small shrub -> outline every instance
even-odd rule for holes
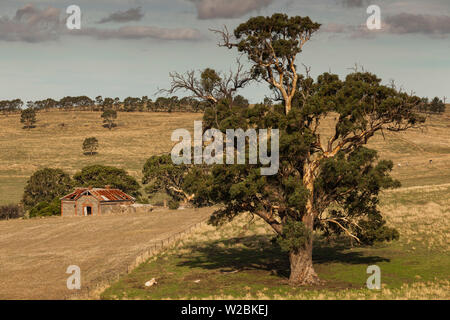
[[[178,209],[180,205],[179,201],[174,200],[171,200],[168,202],[168,206],[170,210],[174,210]]]
[[[48,203],[49,202],[42,202],[37,205],[31,209],[30,213],[30,217],[38,217],[51,216],[60,215],[61,209],[61,203],[59,199],[55,198],[52,202]]]
[[[13,204],[9,204],[9,205],[0,206],[0,220],[18,219],[24,216],[24,213],[22,207],[18,205]]]
[[[160,200],[156,201],[152,204],[155,206],[158,206],[163,207],[164,205],[164,201]]]
[[[136,202],[140,204],[150,204],[150,202],[148,198],[149,197],[145,197],[139,196],[138,198],[137,196]]]

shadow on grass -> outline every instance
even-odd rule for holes
[[[316,245],[313,250],[313,262],[316,264],[339,263],[356,265],[357,264],[368,265],[375,264],[381,262],[390,262],[390,259],[374,255],[365,255],[364,252],[358,251],[348,251],[350,247],[342,244],[336,244],[331,246],[321,243]]]
[[[180,263],[179,266],[186,266],[194,268],[202,268],[210,270],[218,270],[224,273],[236,271],[251,270],[260,270],[273,271],[280,275],[287,276],[289,269],[289,264],[286,255],[278,248],[272,245],[269,238],[265,236],[249,236],[247,237],[237,237],[231,239],[200,243],[189,247],[192,251],[192,255],[186,260]]]
[[[189,247],[192,253],[187,260],[180,262],[177,266],[185,266],[193,268],[201,268],[209,270],[217,270],[224,273],[233,272],[233,271],[256,270],[268,271],[282,277],[289,277],[289,261],[287,253],[283,252],[276,244],[273,244],[268,236],[256,236],[239,237],[225,240],[221,240],[193,245]],[[337,244],[329,246],[319,241],[314,247],[313,262],[316,265],[332,263],[371,265],[380,262],[388,262],[391,260],[378,256],[366,256],[364,252],[348,251],[349,247],[341,244]]]

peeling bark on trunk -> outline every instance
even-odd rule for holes
[[[302,222],[307,229],[310,230],[311,234],[306,243],[304,247],[296,252],[290,252],[290,272],[291,270],[289,281],[290,285],[307,285],[316,284],[320,282],[320,281],[313,267],[312,255],[313,245],[313,239],[312,235],[313,227],[313,221],[314,217],[312,212],[308,212],[304,217]]]
[[[320,282],[318,277],[313,267],[312,258],[312,243],[307,245],[304,249],[300,250],[297,252],[290,252],[290,271],[289,284],[294,286],[303,285],[307,285],[316,284]]]
[[[296,252],[290,252],[290,267],[291,271],[289,281],[290,285],[308,285],[320,283],[320,281],[313,267],[312,255],[313,245],[313,239],[312,235],[315,216],[314,205],[314,171],[317,167],[317,163],[313,164],[309,163],[305,164],[303,182],[306,188],[309,190],[310,194],[306,204],[306,212],[302,219],[302,223],[310,232],[310,236],[306,242],[305,246]]]

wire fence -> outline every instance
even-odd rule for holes
[[[176,243],[179,240],[183,239],[187,235],[191,234],[195,230],[201,226],[205,224],[208,219],[204,219],[204,220],[190,226],[184,230],[171,235],[171,236],[155,242],[149,247],[139,254],[136,258],[134,262],[127,266],[126,271],[128,274],[132,271],[138,266],[150,258],[160,253],[165,249]]]
[[[122,275],[131,273],[136,267],[145,262],[150,258],[160,254],[163,250],[168,248],[192,233],[197,229],[205,225],[209,218],[205,219],[192,225],[187,228],[168,237],[157,241],[153,241],[147,248],[140,252],[133,262],[126,266],[125,270],[107,278],[99,279],[90,282],[92,283],[85,287],[77,294],[70,297],[71,298],[82,298],[86,297],[91,298],[98,298],[99,292],[100,290],[105,289],[113,282],[118,280]]]

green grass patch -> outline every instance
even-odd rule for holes
[[[375,297],[384,298],[383,292],[390,293],[394,290],[404,292],[406,286],[422,282],[444,281],[449,278],[450,257],[441,250],[431,250],[424,244],[408,242],[406,238],[396,242],[367,247],[352,248],[341,243],[334,244],[323,241],[316,241],[313,257],[316,271],[324,283],[318,286],[294,288],[288,285],[289,265],[287,256],[271,242],[272,234],[262,232],[262,225],[259,221],[249,226],[241,220],[216,230],[212,227],[201,236],[197,235],[174,248],[145,262],[132,272],[111,285],[102,295],[102,299],[196,299],[220,297],[233,298],[296,298],[300,297],[309,299],[322,298],[344,298],[348,296],[371,297],[376,293],[366,288],[366,281],[369,276],[366,272],[368,265],[378,265],[381,269],[381,277],[383,288]],[[145,283],[155,277],[158,283],[151,287],[145,287]],[[345,291],[345,296],[339,296]]]

